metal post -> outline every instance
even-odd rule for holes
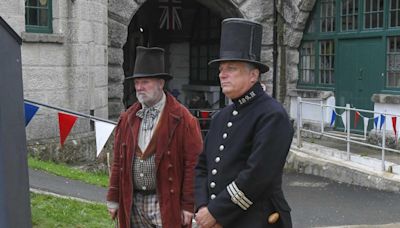
[[[382,171],[385,171],[385,156],[386,140],[386,118],[385,121],[383,124],[382,141]],[[386,108],[384,112],[386,113]]]
[[[350,121],[350,104],[346,104],[346,108],[345,111],[346,109],[345,115],[346,113],[346,119],[347,135],[347,141],[346,139],[347,145],[347,160],[350,160],[350,128],[351,130]]]
[[[323,100],[320,101],[321,111],[321,133],[324,133],[324,111]]]
[[[301,136],[302,117],[302,101],[301,97],[298,97],[297,100],[297,144],[298,148],[300,148],[302,147]]]

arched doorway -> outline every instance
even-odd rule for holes
[[[194,14],[199,7],[206,9],[210,13],[221,20],[230,17],[238,17],[250,19],[262,23],[264,27],[263,44],[261,58],[262,61],[272,66],[272,24],[271,16],[273,11],[272,0],[186,0],[149,0],[145,1],[117,0],[109,0],[108,15],[108,89],[109,93],[108,106],[109,118],[113,119],[117,119],[121,111],[125,109],[123,102],[123,83],[125,75],[131,71],[134,58],[125,58],[123,48],[128,42],[131,50],[138,44],[157,45],[166,49],[167,54],[167,68],[174,77],[173,83],[168,84],[168,89],[172,90],[177,89],[181,90],[181,94],[177,97],[183,102],[187,102],[190,91],[206,92],[208,99],[215,101],[219,101],[219,87],[217,86],[200,84],[199,80],[195,83],[195,78],[189,78],[194,74],[191,74],[189,65],[194,63],[190,50],[194,40],[189,40],[196,36],[192,33],[188,33],[189,35],[184,42],[177,36],[169,35],[168,39],[162,35],[152,36],[143,29],[143,37],[139,38],[137,36],[135,43],[131,40],[127,40],[128,35],[132,30],[139,29],[133,25],[129,30],[128,28],[131,23],[138,23],[138,16],[147,10],[141,10],[148,7],[152,15],[159,15],[145,23],[151,24],[155,20],[157,24],[161,16],[159,8],[160,4],[170,4],[181,3],[183,5],[183,17],[186,18]],[[261,77],[267,84],[272,75],[272,67],[271,71]],[[202,78],[197,78],[202,80],[212,75],[207,73],[207,77],[201,76],[205,74],[199,74]],[[192,22],[191,26],[200,26],[200,23]],[[132,38],[139,34],[131,33]],[[207,62],[198,57],[198,61]],[[206,69],[204,66],[204,69],[198,68],[199,72]],[[165,41],[161,43],[157,43],[160,39]],[[185,10],[186,5],[192,6]],[[128,100],[127,105],[133,101]],[[128,95],[124,99],[130,99]],[[193,21],[198,17],[194,16]],[[157,27],[153,25],[153,29]]]
[[[135,54],[135,50],[136,46],[161,47],[166,50],[166,68],[175,78],[167,84],[167,88],[182,103],[187,106],[197,108],[219,108],[225,104],[225,99],[220,90],[217,78],[218,73],[216,67],[210,67],[206,64],[211,60],[217,58],[219,53],[220,31],[221,22],[224,18],[221,14],[194,0],[188,0],[184,1],[176,0],[172,1],[166,0],[149,0],[144,3],[133,17],[128,27],[128,31],[127,40],[123,47],[124,60],[123,64],[124,76],[128,77],[132,75],[134,70]],[[124,90],[123,101],[126,109],[136,100],[132,81],[129,80],[124,82]],[[239,14],[229,15],[239,17]]]

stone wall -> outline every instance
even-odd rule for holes
[[[125,109],[122,102],[123,92],[123,86],[124,74],[122,66],[123,62],[123,52],[122,48],[125,43],[127,38],[128,28],[131,19],[135,13],[143,3],[145,1],[135,0],[109,0],[108,3],[108,54],[109,59],[108,64],[108,88],[109,92],[108,97],[109,103],[108,101],[109,118],[115,120],[119,117],[119,114]]]
[[[96,116],[108,118],[108,82],[107,67],[108,63],[107,40],[107,1],[82,0],[78,1],[53,1],[53,34],[26,33],[22,31],[21,35],[23,39],[22,54],[24,89],[25,98],[50,105],[64,108],[83,113],[90,114],[90,109]],[[58,136],[58,120],[56,111],[41,107],[27,128],[27,139],[33,143],[39,139],[50,139]],[[90,132],[90,121],[79,118],[70,134]]]
[[[280,101],[283,102],[288,110],[290,109],[290,98],[289,94],[294,90],[296,90],[297,82],[299,75],[298,69],[299,59],[299,53],[298,49],[301,43],[306,23],[315,3],[315,0],[279,0],[277,8],[279,13],[279,17],[282,22],[279,30],[284,39],[279,43],[280,49],[279,53],[281,57],[284,56],[284,58],[280,58],[279,63],[280,67],[283,71],[278,73],[280,79],[278,80]]]
[[[21,32],[25,31],[25,1],[23,0],[4,0],[0,1],[0,16],[15,30],[17,34],[21,34]]]
[[[107,0],[52,1],[53,26],[53,33],[49,34],[39,33],[25,33],[25,0],[5,0],[0,2],[0,14],[23,39],[21,51],[24,89],[24,97],[31,100],[88,114],[92,111],[98,117],[108,118],[108,31]],[[33,148],[40,144],[40,151],[48,151],[62,158],[67,152],[76,153],[84,159],[93,160],[96,153],[94,138],[89,120],[79,118],[74,127],[69,138],[76,138],[80,140],[71,141],[67,140],[66,145],[63,149],[60,149],[57,111],[41,107],[26,129],[29,146],[28,150],[33,153],[38,150]],[[82,134],[88,134],[81,139]]]

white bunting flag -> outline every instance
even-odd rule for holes
[[[344,111],[341,116],[344,128],[344,132],[346,132],[347,128],[347,125],[346,127],[347,123],[347,119],[346,114],[347,116],[347,111]]]
[[[96,142],[97,153],[97,157],[99,155],[104,146],[114,129],[116,125],[104,122],[98,121],[94,121],[95,123]]]
[[[367,130],[369,122],[369,118],[363,117],[364,125],[364,136],[366,139]]]

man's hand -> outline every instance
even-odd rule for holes
[[[207,207],[203,207],[199,209],[195,216],[196,223],[202,228],[210,228],[216,225],[216,221],[214,217],[212,216]]]
[[[108,208],[108,211],[111,216],[112,220],[114,220],[117,214],[117,209],[115,208]]]
[[[217,223],[213,226],[211,227],[214,228],[223,228],[222,225],[221,225],[218,223]]]
[[[183,210],[182,209],[181,218],[181,222],[183,226],[189,225],[190,224],[193,217],[193,213]]]

